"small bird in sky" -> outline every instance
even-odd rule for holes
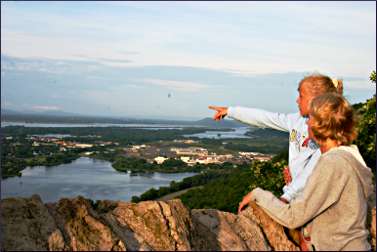
[[[171,93],[168,93],[168,98],[171,98]]]

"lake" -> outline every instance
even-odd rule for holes
[[[55,202],[64,197],[75,197],[79,195],[95,200],[104,200],[102,199],[130,201],[133,196],[138,196],[153,187],[156,189],[162,186],[168,186],[172,180],[177,182],[189,177],[196,175],[198,173],[177,173],[173,174],[155,173],[133,176],[127,173],[122,173],[113,169],[110,162],[82,157],[69,164],[65,164],[49,167],[39,166],[23,169],[21,177],[12,177],[1,181],[1,198],[12,197],[29,197],[34,194],[39,194],[44,202]]]

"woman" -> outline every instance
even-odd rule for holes
[[[367,205],[367,200],[373,191],[372,172],[365,164],[360,154],[355,146],[349,146],[356,137],[354,113],[350,105],[343,96],[333,93],[328,93],[313,99],[310,108],[308,124],[309,136],[319,144],[321,152],[321,156],[306,184],[302,195],[286,204],[281,201],[270,192],[257,188],[244,197],[239,206],[239,211],[253,199],[265,212],[282,225],[292,229],[306,225],[310,233],[304,233],[306,240],[310,241],[310,247],[316,250],[370,250],[370,245],[367,240],[368,232],[366,227]]]

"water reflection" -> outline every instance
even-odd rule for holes
[[[2,180],[1,187],[1,197],[29,197],[33,194],[39,194],[44,202],[55,202],[64,197],[75,197],[79,195],[95,200],[104,199],[129,201],[132,196],[138,196],[152,187],[157,188],[161,186],[167,186],[172,180],[179,181],[186,177],[194,176],[196,173],[177,173],[173,174],[153,173],[134,176],[130,176],[130,174],[118,172],[111,167],[111,163],[105,161],[82,157],[69,164],[65,164],[51,167],[40,166],[26,169],[22,171],[22,177],[14,177]]]

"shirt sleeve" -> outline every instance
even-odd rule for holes
[[[309,179],[302,196],[294,200],[288,204],[282,202],[270,192],[257,188],[252,191],[252,200],[255,200],[257,204],[263,208],[265,212],[269,214],[269,216],[282,225],[292,229],[302,226],[309,221],[339,200],[341,194],[347,181],[348,177],[347,173],[342,172],[342,166],[347,165],[343,162],[339,162],[339,159],[337,160],[327,158],[325,159],[321,159]]]
[[[257,127],[264,128],[270,128],[282,131],[289,131],[289,123],[290,119],[289,114],[276,113],[267,111],[260,109],[240,107],[228,107],[228,116],[234,119]]]
[[[303,191],[307,181],[309,177],[312,173],[321,155],[320,149],[319,149],[315,152],[314,152],[305,166],[301,171],[290,184],[284,186],[283,188],[284,194],[280,197],[282,197],[290,201],[295,198]]]

